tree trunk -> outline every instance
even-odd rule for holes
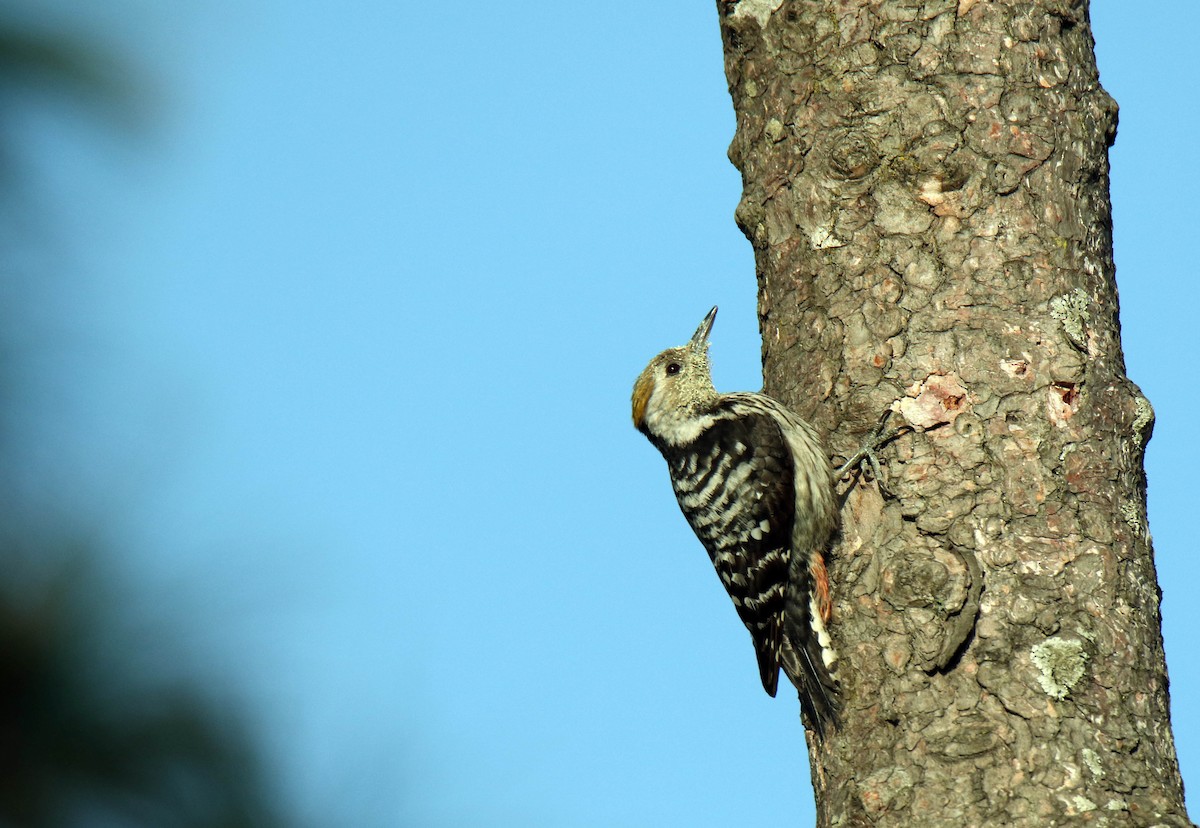
[[[853,485],[842,513],[843,529],[830,561],[844,709],[841,729],[810,752],[819,826],[909,826],[1188,825],[1170,725],[1158,592],[1146,519],[1143,453],[1154,421],[1150,404],[1124,373],[1112,255],[1107,150],[1115,134],[1116,104],[1099,85],[1085,0],[718,0],[728,80],[738,121],[729,157],[743,173],[744,193],[735,215],[756,253],[766,390],[830,433],[831,449],[847,456],[890,403],[916,431],[885,448],[882,480]]]

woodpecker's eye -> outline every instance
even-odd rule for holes
[[[677,363],[672,362],[668,364],[666,368],[666,374],[671,375],[677,374],[681,370],[681,366]]]

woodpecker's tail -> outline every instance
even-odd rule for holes
[[[838,687],[836,681],[821,661],[819,652],[815,653],[808,647],[796,648],[786,641],[782,653],[782,667],[797,690],[803,714],[819,740],[823,740],[828,728],[836,728],[839,723]]]
[[[831,615],[831,604],[823,556],[818,551],[809,556],[793,556],[789,566],[789,579],[785,594],[784,632],[781,651],[781,667],[799,693],[802,710],[819,739],[824,739],[827,725],[836,728],[838,724],[838,687],[835,676],[837,658],[826,625]]]

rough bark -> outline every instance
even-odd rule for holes
[[[728,79],[738,121],[729,157],[743,173],[744,193],[735,216],[756,250],[766,390],[829,432],[832,449],[848,456],[883,410],[898,399],[899,418],[918,429],[885,450],[882,486],[861,480],[847,496],[841,540],[832,551],[836,642],[841,652],[845,723],[834,736],[810,751],[819,826],[1188,825],[1170,725],[1157,584],[1146,521],[1143,453],[1154,421],[1150,404],[1124,373],[1112,255],[1107,150],[1115,135],[1116,105],[1098,82],[1086,2],[1038,0],[718,0]]]

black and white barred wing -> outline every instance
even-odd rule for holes
[[[744,625],[751,631],[763,687],[772,697],[776,694],[783,642],[783,620],[794,505],[791,453],[776,423],[766,414],[746,416],[744,412],[717,410],[710,424],[690,446],[665,450],[677,499],[685,516],[705,548]]]

